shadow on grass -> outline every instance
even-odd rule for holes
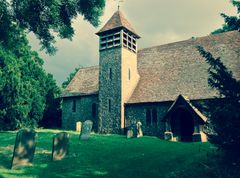
[[[11,161],[12,157],[6,156],[6,155],[1,153],[0,156],[0,167],[7,169],[10,169],[11,167]]]

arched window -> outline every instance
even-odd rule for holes
[[[92,117],[95,118],[96,118],[97,110],[96,103],[93,103],[92,106]]]
[[[147,108],[146,115],[146,123],[147,125],[151,125],[151,111],[148,109]]]
[[[152,122],[153,124],[157,124],[157,111],[158,110],[154,109],[152,111]]]
[[[77,100],[73,99],[72,108],[72,112],[76,112],[76,101]]]

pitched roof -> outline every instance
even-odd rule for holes
[[[175,100],[176,96],[180,94],[187,96],[191,99],[203,99],[217,97],[219,93],[208,86],[208,72],[207,70],[209,66],[200,55],[196,48],[197,45],[203,46],[206,50],[211,52],[216,57],[221,57],[222,62],[233,72],[234,77],[240,80],[240,32],[235,31],[214,35],[212,35],[164,45],[143,49],[138,52],[138,70],[140,77],[139,82],[131,97],[128,102],[129,103],[151,102]]]
[[[100,31],[96,33],[98,35],[107,31],[112,30],[119,28],[125,28],[136,35],[139,38],[140,37],[136,32],[130,23],[124,16],[121,11],[117,10],[119,11],[116,11],[113,15],[103,27]]]
[[[164,117],[163,121],[166,121],[166,119],[169,119],[171,115],[179,106],[183,106],[187,108],[191,113],[193,113],[200,122],[201,123],[205,123],[207,121],[207,117],[202,114],[195,106],[193,106],[188,98],[180,94],[176,99],[169,109],[168,110],[165,116]]]
[[[209,66],[200,55],[196,48],[197,44],[203,46],[206,50],[211,52],[216,57],[220,57],[224,64],[233,72],[233,76],[240,80],[240,33],[236,31],[232,31],[216,35],[212,35],[188,40],[164,45],[143,49],[138,51],[138,70],[140,77],[140,79],[137,86],[128,102],[129,103],[157,102],[162,101],[174,101],[176,97],[180,94],[187,96],[190,99],[203,99],[212,98],[218,95],[218,92],[208,86],[208,74],[207,70]],[[99,73],[98,67],[91,67],[93,68],[80,69],[67,88],[68,91],[66,96],[86,94],[96,94],[98,91],[98,71]]]
[[[69,84],[62,94],[62,97],[69,97],[73,96],[97,94],[98,93],[98,89],[99,83],[98,84],[99,78],[98,80],[99,72],[98,66],[92,66],[94,67],[80,68],[79,70]]]

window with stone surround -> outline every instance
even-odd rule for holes
[[[73,99],[72,106],[72,112],[76,112],[76,101],[77,100]]]

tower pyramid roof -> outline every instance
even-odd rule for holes
[[[137,38],[141,38],[140,37],[136,32],[132,26],[129,22],[124,16],[120,10],[116,11],[113,15],[103,27],[100,31],[95,34],[99,35],[107,31],[108,31],[120,28],[124,28],[131,32],[131,33],[135,34]]]

